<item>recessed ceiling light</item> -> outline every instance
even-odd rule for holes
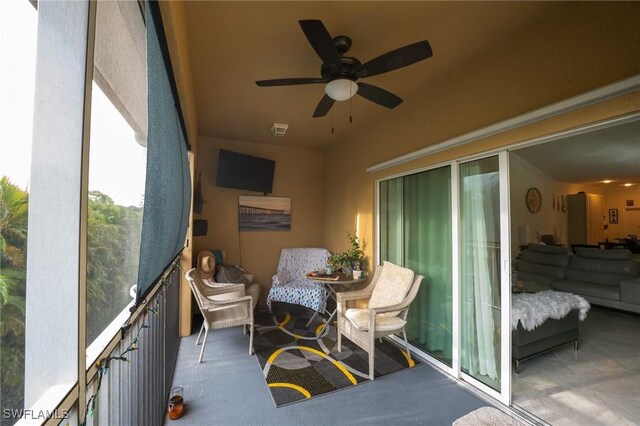
[[[606,184],[610,183],[613,181],[606,179],[608,180],[603,180],[602,182]]]
[[[625,187],[629,187],[633,185],[633,183],[625,183],[624,185]]]

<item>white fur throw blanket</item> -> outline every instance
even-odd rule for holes
[[[560,319],[566,316],[572,309],[579,309],[579,320],[584,321],[591,305],[582,297],[571,293],[552,291],[551,290],[530,294],[525,293],[512,295],[512,301],[511,324],[513,330],[517,328],[518,321],[520,321],[524,329],[530,331],[541,325],[545,321],[550,318],[555,319]]]

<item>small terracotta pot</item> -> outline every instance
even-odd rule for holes
[[[185,407],[183,397],[178,395],[175,395],[170,398],[169,404],[168,415],[169,419],[173,420],[181,418],[183,416]]]

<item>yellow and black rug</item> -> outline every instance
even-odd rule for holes
[[[337,352],[335,323],[327,327],[322,321],[316,319],[307,329],[306,325],[310,318],[309,311],[305,310],[293,314],[288,313],[260,316],[256,318],[254,345],[257,358],[276,406],[288,404],[359,384],[368,380],[368,354],[343,336],[342,352]],[[414,357],[410,363],[405,352],[384,339],[382,343],[376,341],[375,378],[410,368],[419,363]]]

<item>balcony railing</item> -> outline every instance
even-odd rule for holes
[[[61,421],[73,424],[100,425],[162,424],[177,352],[179,337],[178,327],[179,287],[180,278],[179,269],[175,269],[164,282],[156,284],[145,301],[132,313],[126,308],[87,350],[86,398],[83,402],[87,408],[86,419],[78,419],[78,408],[79,398],[77,385],[51,390],[51,397],[40,400],[37,405],[25,411],[18,425],[45,424],[57,424]],[[54,393],[65,392],[66,396],[54,410],[47,400],[56,400]],[[121,326],[128,317],[128,326]],[[50,419],[36,418],[43,414]]]

